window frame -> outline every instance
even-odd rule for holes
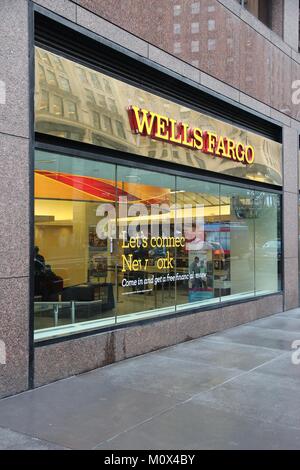
[[[109,326],[101,326],[74,333],[67,333],[64,335],[34,341],[35,347],[66,341],[73,339],[94,335],[99,333],[137,325],[143,325],[150,323],[206,311],[213,309],[223,308],[227,306],[240,304],[266,297],[283,294],[283,272],[281,269],[280,276],[280,289],[269,294],[256,295],[238,299],[223,300],[217,303],[200,305],[195,306],[191,303],[190,308],[179,310],[159,315],[155,315],[155,309],[149,318],[142,318],[132,321],[116,323]],[[153,167],[146,157],[142,158],[133,154],[124,153],[102,148],[96,148],[94,153],[91,144],[83,144],[73,147],[71,141],[67,147],[59,144],[60,138],[50,136],[51,143],[43,141],[43,135],[36,134],[34,150],[41,150],[56,153],[61,153],[68,156],[117,165],[143,169],[149,171],[153,171]],[[279,195],[281,211],[280,212],[281,243],[283,247],[282,213],[282,189],[275,186],[239,179],[230,177],[225,180],[224,176],[212,175],[204,175],[200,169],[193,173],[191,168],[165,162],[158,161],[154,170],[170,175],[193,179],[229,186],[251,190],[260,190],[267,193]],[[34,302],[32,296],[32,310],[34,310]],[[136,160],[137,156],[140,161],[138,164]]]

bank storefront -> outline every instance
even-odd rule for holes
[[[34,289],[33,297],[34,337],[37,345],[51,339],[58,341],[83,333],[91,334],[146,320],[184,315],[277,293],[282,290],[281,198],[282,180],[281,142],[270,137],[197,109],[197,100],[192,108],[178,99],[173,100],[144,86],[100,70],[39,44],[35,49],[35,123],[36,139],[34,165]]]

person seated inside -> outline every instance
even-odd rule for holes
[[[45,263],[45,259],[39,252],[39,247],[35,245],[34,252],[34,266],[35,270],[34,279],[34,296],[41,296],[43,301],[58,301],[58,295],[63,289],[63,279],[55,274],[52,270],[50,265]]]

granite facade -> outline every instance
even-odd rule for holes
[[[297,51],[295,22],[299,20],[290,0],[285,3],[288,23],[281,23],[277,16],[276,34],[239,6],[235,0],[179,0],[175,3],[170,0],[141,0],[137,3],[132,0],[97,2],[93,0],[34,0],[37,5],[110,40],[178,75],[186,77],[192,82],[244,106],[276,121],[283,126],[284,207],[284,293],[234,305],[153,322],[137,326],[129,325],[114,331],[35,348],[35,387],[40,385],[89,370],[228,328],[299,305],[298,278],[298,232],[290,227],[298,227],[298,157],[299,107],[291,102],[291,82],[300,78],[300,59]],[[29,45],[28,0],[1,0],[0,54],[1,86],[6,95],[0,95],[0,214],[2,223],[0,227],[0,339],[6,346],[6,365],[0,364],[0,397],[17,393],[28,388],[29,328],[29,231],[30,209],[29,178],[30,141],[29,98]],[[276,0],[278,11],[282,8],[282,0]],[[286,24],[293,24],[290,32]],[[285,42],[279,36],[282,32]]]
[[[19,392],[28,388],[29,328],[29,137],[30,133],[29,110],[29,59],[28,4],[27,0],[3,0],[0,6],[1,16],[0,39],[1,46],[0,57],[0,79],[2,83],[2,93],[0,107],[0,222],[0,331],[1,353],[0,364],[0,397]]]
[[[299,156],[299,131],[293,128],[283,127],[283,172],[284,176],[283,187],[283,250],[284,264],[283,262],[284,272],[284,306],[285,310],[297,307],[299,304],[299,275],[298,256],[299,238],[298,215],[298,203],[299,185],[298,178]]]

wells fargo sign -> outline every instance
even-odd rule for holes
[[[179,145],[223,158],[227,158],[241,163],[247,165],[253,164],[254,160],[254,149],[251,145],[247,145],[224,136],[216,134],[210,131],[204,130],[197,127],[191,127],[187,124],[133,105],[128,108],[128,114],[131,128],[134,133],[165,141],[175,145]]]

